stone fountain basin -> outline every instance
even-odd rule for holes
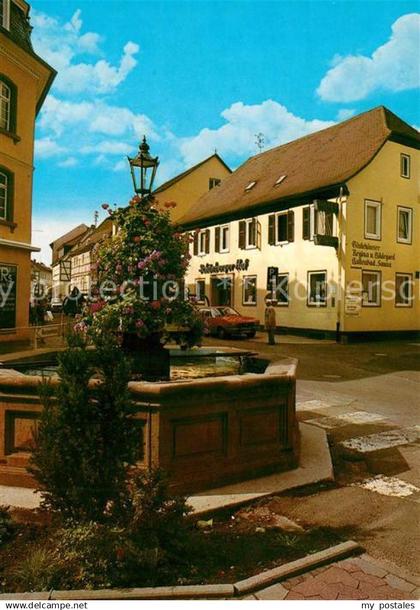
[[[131,381],[129,387],[136,410],[134,417],[138,430],[141,453],[138,467],[143,470],[161,466],[168,474],[172,492],[186,494],[209,489],[229,483],[265,475],[277,471],[295,468],[298,464],[299,442],[295,408],[296,371],[297,361],[290,359],[269,363],[267,368],[262,360],[262,373],[250,373],[163,382]],[[0,373],[0,484],[33,487],[35,482],[26,470],[30,456],[32,431],[42,409],[38,394],[38,387],[43,377],[23,374],[11,369],[2,369]],[[226,353],[226,348],[201,348],[214,352],[219,349]],[[53,386],[59,382],[54,376],[51,380]]]

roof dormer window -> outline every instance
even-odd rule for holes
[[[276,181],[274,185],[274,186],[278,186],[279,185],[286,179],[287,175],[285,174],[283,175],[281,175]]]
[[[0,25],[4,28],[8,30],[10,30],[10,0],[0,0]]]
[[[252,181],[250,182],[249,182],[247,186],[246,186],[244,190],[247,192],[248,192],[256,185],[257,181]]]

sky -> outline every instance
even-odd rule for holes
[[[157,185],[214,153],[215,149],[233,169],[258,151],[255,134],[264,133],[264,148],[268,149],[333,124],[379,105],[384,105],[411,124],[420,127],[420,2],[389,0],[268,0],[31,0],[32,41],[36,52],[59,72],[38,117],[36,129],[33,211],[33,243],[43,248],[39,259],[50,263],[49,243],[80,222],[93,223],[95,209],[103,216],[102,203],[124,205],[133,193],[126,155],[134,155],[141,137],[146,134],[153,154],[160,155]]]

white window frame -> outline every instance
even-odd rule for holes
[[[275,214],[275,245],[283,245],[289,243],[287,237],[288,212],[289,211],[283,211]],[[278,219],[281,215],[286,217],[286,238],[285,240],[281,240],[279,239],[278,228]]]
[[[8,30],[10,30],[10,0],[3,0],[3,12],[0,16],[0,25],[4,28]]]
[[[5,179],[5,183],[0,183],[0,190],[4,196],[4,210],[0,212],[0,219],[3,220],[7,220],[8,214],[8,200],[9,196],[8,189],[9,187],[8,182],[9,178],[7,174],[3,172],[0,171],[1,177],[2,175]]]
[[[311,307],[326,307],[327,305],[328,294],[327,271],[325,270],[311,270],[313,271],[308,271],[307,276],[307,305]],[[322,274],[325,278],[325,295],[324,300],[321,301],[311,300],[311,275],[320,275]]]
[[[397,206],[397,243],[412,244],[413,217],[413,209],[408,207],[402,206]],[[408,237],[406,238],[400,237],[399,233],[400,221],[400,212],[407,212],[409,220],[408,227]]]
[[[401,272],[395,272],[395,307],[402,308],[413,307],[413,274],[409,273]],[[397,276],[406,278],[408,280],[409,288],[409,292],[408,301],[404,302],[397,302]]]
[[[382,207],[381,202],[373,200],[366,199],[364,202],[364,235],[365,239],[381,240],[381,233],[382,229],[381,214],[382,214],[381,207]],[[367,211],[369,207],[374,208],[376,216],[376,233],[369,233],[367,230]]]
[[[361,275],[362,295],[362,307],[381,307],[381,291],[382,275],[380,271],[373,270],[367,269],[362,269]],[[377,301],[372,301],[368,300],[369,298],[369,290],[367,296],[367,300],[366,298],[364,289],[363,276],[365,274],[375,275],[378,279]]]
[[[258,222],[256,218],[250,218],[245,220],[245,249],[256,249],[257,247],[258,241],[258,237],[257,232],[258,234],[257,222]],[[249,241],[249,226],[254,222],[255,224],[255,241],[252,245]]]
[[[257,275],[250,275],[248,276],[244,276],[243,278],[242,295],[242,305],[245,306],[256,306],[257,304],[258,293],[257,280]],[[248,288],[248,283],[250,280],[255,281],[255,300],[253,301],[246,301],[245,298],[245,293],[247,286]]]
[[[401,177],[408,179],[410,179],[411,175],[411,156],[405,153],[401,153],[400,160],[400,173]],[[407,165],[407,170],[408,171],[404,172],[404,161],[406,161]]]
[[[230,250],[230,228],[229,224],[224,225],[220,226],[220,235],[219,252],[222,253],[228,253]],[[224,231],[226,234],[226,247],[223,247],[223,239]]]
[[[11,109],[12,91],[10,87],[7,83],[0,79],[0,108],[5,108],[6,110],[5,115],[6,113],[6,122],[4,126],[0,125],[1,129],[3,129],[8,132],[10,129],[11,113]],[[5,87],[8,92],[8,97],[4,96],[1,90],[1,87]],[[1,112],[0,114],[0,120],[1,118]]]
[[[207,254],[206,249],[206,230],[200,230],[199,234],[198,235],[198,254],[199,256],[203,256]]]
[[[205,300],[206,292],[206,282],[205,278],[197,278],[195,281],[195,292],[197,300],[197,303],[201,304],[202,303],[206,304],[206,298]],[[199,292],[198,287],[199,283],[204,283],[204,293],[202,296],[205,298],[199,298]]]

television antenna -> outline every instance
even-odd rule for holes
[[[262,132],[258,132],[260,133],[255,134],[255,143],[260,153],[261,153],[264,148],[265,142],[265,137],[263,133]]]

